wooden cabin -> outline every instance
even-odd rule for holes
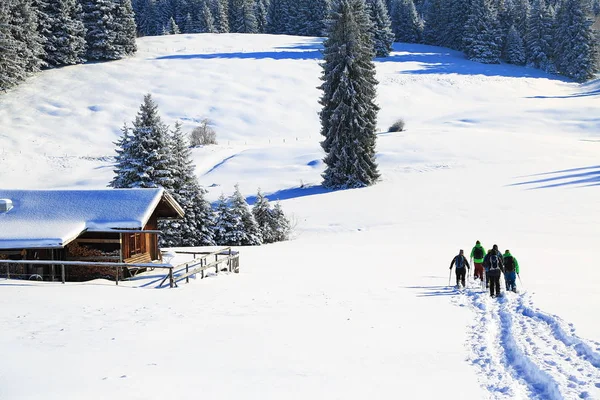
[[[158,221],[165,219],[178,219],[183,217],[183,210],[168,192],[161,188],[145,189],[65,190],[0,190],[0,259],[27,260],[64,260],[68,261],[146,263],[162,260],[158,244]],[[12,273],[13,277],[29,278],[33,276],[47,280],[55,280],[55,265],[26,265],[13,265],[12,271],[0,265],[0,277]],[[85,280],[103,277],[113,279],[118,270],[114,268],[82,266],[67,267],[66,280]],[[126,276],[134,274],[137,270],[125,268],[122,272]]]

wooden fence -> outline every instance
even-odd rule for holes
[[[170,288],[177,287],[177,282],[185,279],[189,283],[189,277],[201,273],[201,278],[204,278],[206,269],[215,268],[215,272],[218,274],[220,265],[226,263],[226,271],[239,273],[239,252],[235,252],[229,247],[223,249],[213,252],[200,252],[176,251],[177,254],[188,254],[193,255],[193,260],[174,266],[170,264],[152,263],[126,263],[79,261],[45,260],[0,260],[0,265],[6,265],[7,279],[10,279],[9,264],[18,265],[56,265],[60,266],[61,272],[61,282],[65,284],[65,268],[71,266],[99,266],[103,267],[116,268],[116,285],[119,285],[119,269],[124,267],[131,268],[145,268],[168,269],[167,273],[158,287],[161,288],[168,279]]]

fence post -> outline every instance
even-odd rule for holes
[[[189,265],[190,264],[186,263],[186,283],[189,283],[189,276],[187,276],[187,275],[189,271]]]
[[[174,286],[173,270],[172,266],[170,269],[169,267],[169,274],[170,288],[173,288]]]
[[[201,272],[201,279],[204,279],[204,275],[205,275],[204,269],[202,269]],[[206,258],[202,258],[204,259],[201,259],[201,267],[203,267],[205,262]]]
[[[231,272],[232,272],[232,262],[231,258],[232,252],[231,246],[229,249],[228,262],[228,271]]]
[[[120,284],[119,283],[119,275],[120,267],[117,267],[116,270],[116,285]]]
[[[65,265],[63,264],[61,264],[61,272],[62,284],[65,284]]]
[[[215,268],[216,270],[216,274],[218,274],[219,270],[219,265],[217,261],[218,261],[218,254],[219,253],[215,254],[215,260],[216,264]]]

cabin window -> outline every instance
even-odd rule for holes
[[[129,236],[129,242],[130,256],[132,255],[139,254],[143,253],[142,242],[142,235],[139,233],[134,233]]]

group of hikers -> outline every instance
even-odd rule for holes
[[[470,254],[471,261],[474,262],[474,280],[479,279],[481,283],[485,282],[487,289],[489,286],[491,298],[501,295],[500,286],[500,277],[503,272],[506,285],[506,291],[517,292],[516,279],[519,274],[519,265],[516,258],[512,255],[508,249],[502,254],[495,243],[487,252],[478,239]],[[465,287],[465,280],[467,273],[467,268],[470,272],[470,265],[461,249],[458,255],[454,257],[450,265],[450,271],[455,265],[456,279],[456,283],[457,287]]]

